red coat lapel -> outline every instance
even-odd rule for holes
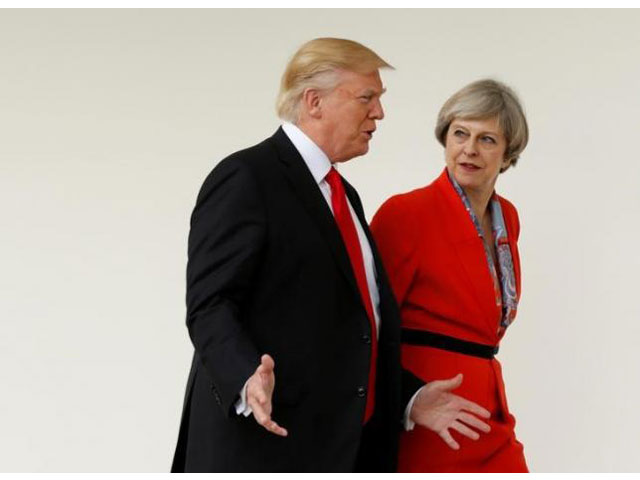
[[[486,322],[492,331],[497,331],[499,323],[500,312],[495,302],[495,294],[492,276],[489,270],[483,245],[471,218],[458,194],[451,183],[445,169],[439,177],[434,182],[443,199],[445,205],[447,218],[444,224],[447,228],[447,236],[451,241],[468,283],[468,287],[472,291]]]
[[[521,293],[521,275],[519,253],[517,243],[519,236],[519,221],[514,206],[498,195],[507,231],[507,235],[514,267],[514,273],[516,281],[516,289],[519,300]]]

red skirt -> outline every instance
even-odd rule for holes
[[[464,377],[461,386],[453,392],[482,406],[491,412],[491,418],[487,422],[492,430],[488,433],[480,432],[479,440],[472,440],[451,429],[450,433],[460,445],[460,450],[454,450],[447,446],[437,433],[416,425],[414,429],[401,434],[400,443],[398,472],[528,472],[522,444],[515,438],[515,418],[509,412],[506,400],[500,364],[496,359],[490,360],[423,346],[402,345],[402,361],[404,366],[426,382],[451,378],[458,373],[463,373]]]

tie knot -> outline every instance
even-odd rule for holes
[[[335,168],[331,167],[325,178],[330,187],[332,192],[338,193],[339,192],[344,191],[344,187],[342,185],[342,181],[338,172]]]
[[[341,183],[341,179],[339,174],[337,170],[333,167],[331,167],[325,178],[327,182],[334,191],[335,187]]]

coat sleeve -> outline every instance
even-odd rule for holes
[[[266,222],[258,185],[249,167],[239,159],[231,157],[222,161],[206,179],[200,191],[191,219],[188,247],[187,282],[187,327],[197,355],[211,379],[213,388],[225,413],[231,415],[231,409],[248,377],[254,372],[259,363],[259,353],[242,322],[243,308],[254,286],[256,272],[265,240]]]
[[[371,225],[371,230],[382,259],[383,264],[388,276],[397,303],[401,307],[411,284],[416,274],[416,265],[414,252],[415,246],[411,213],[406,204],[402,202],[400,197],[392,197],[381,206],[373,218]]]

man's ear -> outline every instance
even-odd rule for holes
[[[314,88],[308,88],[303,91],[302,95],[301,102],[305,111],[307,115],[313,118],[321,118],[322,114],[322,98],[321,94],[319,90]]]

